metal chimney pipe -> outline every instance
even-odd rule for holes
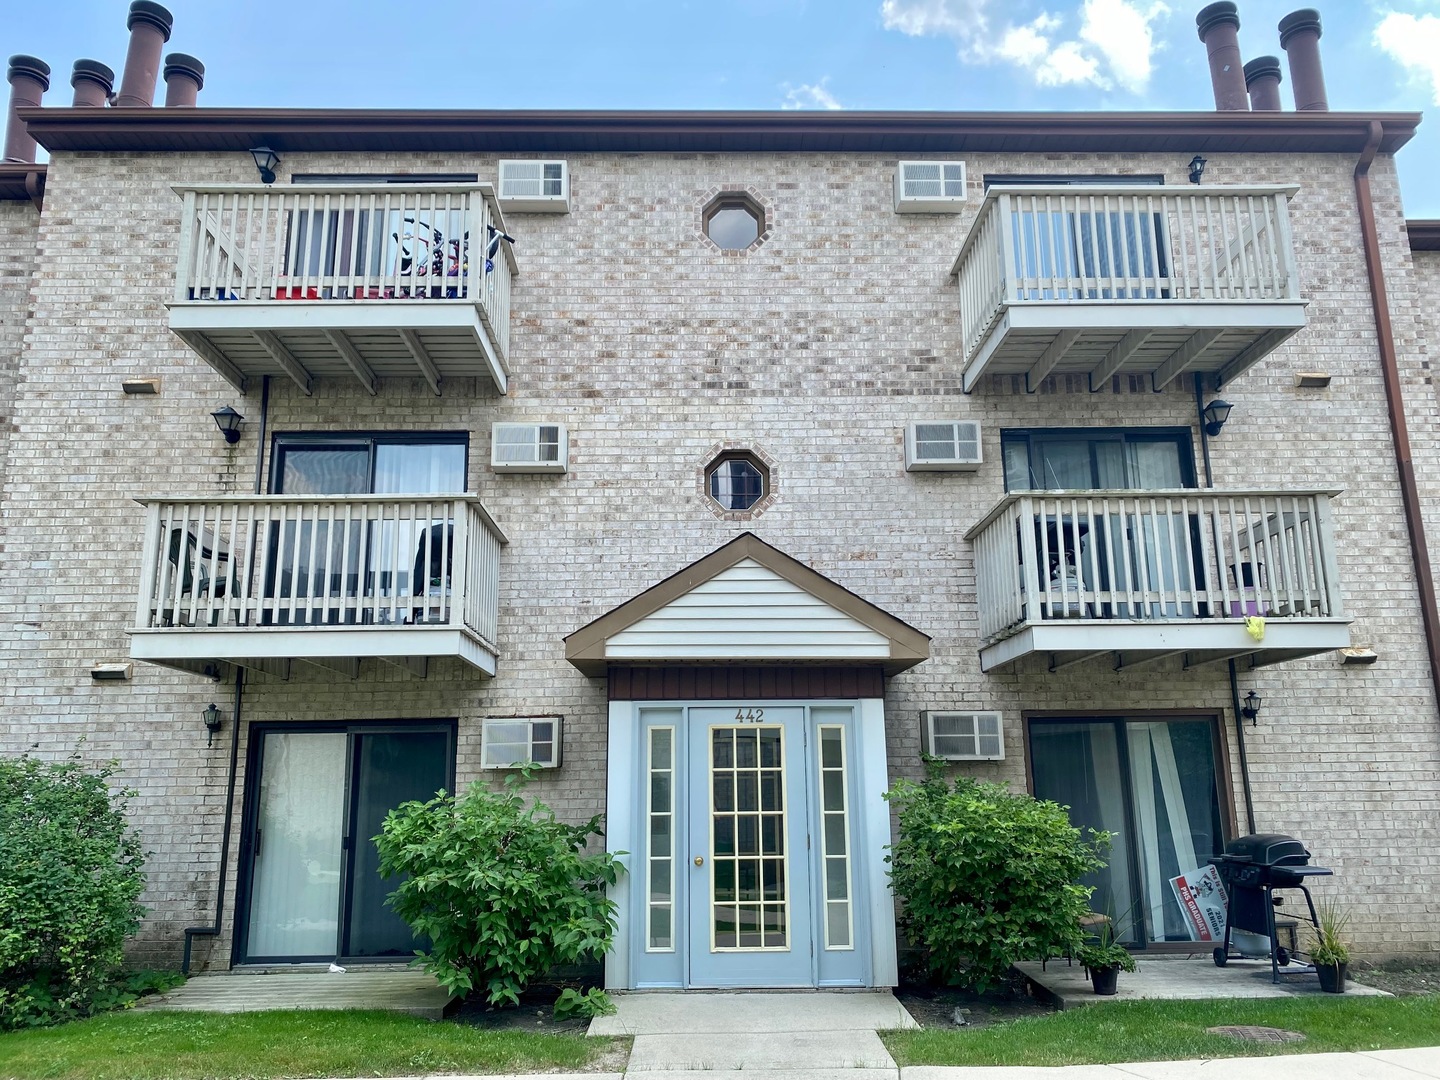
[[[1282,80],[1280,60],[1274,56],[1268,55],[1255,58],[1244,65],[1243,71],[1253,111],[1279,111],[1283,108],[1280,92],[1280,84]]]
[[[1239,21],[1236,4],[1227,0],[1221,0],[1206,6],[1196,16],[1198,34],[1207,49],[1216,109],[1222,111],[1248,111],[1249,105],[1238,42]]]
[[[16,110],[21,107],[40,105],[43,94],[49,87],[50,66],[39,59],[30,55],[18,54],[10,57],[7,75],[11,90],[5,133],[4,162],[33,163],[36,158],[37,143],[29,134],[26,124],[18,118]]]
[[[152,0],[134,0],[126,23],[131,35],[121,85],[115,104],[121,107],[150,107],[153,102],[163,45],[169,40],[174,18],[167,9]]]
[[[103,107],[107,104],[114,85],[114,72],[109,66],[92,59],[80,59],[75,62],[72,69],[71,84],[74,89],[73,107]]]
[[[1319,12],[1308,8],[1294,11],[1280,20],[1278,25],[1281,46],[1287,54],[1294,98],[1297,111],[1329,111],[1328,101],[1318,47],[1322,31]]]
[[[198,92],[203,88],[204,66],[202,62],[190,55],[176,52],[166,56],[163,74],[167,89],[165,107],[196,107]]]

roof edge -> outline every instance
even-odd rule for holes
[[[1440,219],[1407,219],[1406,225],[1411,251],[1433,251],[1440,250]]]
[[[706,151],[835,149],[860,151],[927,152],[1045,149],[1137,150],[1162,148],[1198,152],[1359,152],[1374,120],[1383,126],[1381,152],[1393,153],[1412,138],[1422,118],[1419,113],[1290,112],[1037,112],[799,111],[395,110],[200,108],[115,108],[91,110],[52,106],[19,109],[31,135],[48,150],[245,150],[261,141],[281,152],[342,149],[496,150],[511,147],[544,146],[557,150]]]
[[[43,197],[47,168],[46,163],[30,163],[0,162],[0,201],[31,201],[39,208]]]

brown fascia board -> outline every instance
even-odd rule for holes
[[[1406,223],[1411,251],[1433,251],[1440,250],[1440,220],[1432,219],[1408,219]]]
[[[43,196],[47,166],[43,163],[0,163],[0,201],[33,201],[38,206]]]
[[[586,676],[604,676],[610,661],[605,658],[605,647],[608,639],[745,559],[750,559],[890,640],[891,657],[882,664],[891,675],[928,659],[930,637],[747,531],[731,541],[565,637],[566,658]],[[835,665],[835,658],[822,658],[826,664]],[[691,657],[683,662],[692,666],[698,662]]]
[[[1045,151],[1219,153],[1358,153],[1366,144],[1372,120],[1383,126],[1381,152],[1392,154],[1412,138],[1421,118],[1419,113],[1276,112],[1007,113],[803,111],[776,112],[371,110],[192,108],[108,108],[31,107],[17,110],[33,137],[49,151],[242,151],[264,144],[281,153],[310,151],[649,152],[719,152],[744,151],[930,153]]]

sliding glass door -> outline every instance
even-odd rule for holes
[[[1215,720],[1203,717],[1127,718],[1031,718],[1027,724],[1034,795],[1068,806],[1072,823],[1081,828],[1109,831],[1114,838],[1108,866],[1082,882],[1093,887],[1092,909],[1114,916],[1123,938],[1133,944],[1192,940],[1192,930],[1175,894],[1171,879],[1202,869],[1224,846],[1218,762],[1219,745]]]
[[[427,800],[453,784],[454,724],[427,724],[398,726],[329,724],[253,728],[250,773],[253,786],[247,809],[242,850],[242,893],[235,957],[242,962],[409,958],[419,945],[407,925],[384,904],[400,879],[381,879],[378,870],[378,852],[372,840],[389,811],[409,800]]]

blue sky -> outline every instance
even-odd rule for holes
[[[166,49],[195,54],[208,66],[202,105],[315,107],[1038,110],[1212,109],[1203,44],[1196,37],[1194,15],[1202,3],[1147,0],[730,0],[722,4],[674,0],[528,0],[494,3],[250,0],[240,5],[174,0],[175,32]],[[1321,46],[1332,109],[1425,111],[1440,100],[1440,0],[1320,0],[1325,29]],[[0,28],[0,50],[37,54],[56,70],[48,102],[68,104],[70,63],[90,56],[121,70],[126,47],[126,0],[56,0],[31,4],[13,0]],[[1408,217],[1440,217],[1440,122],[1437,116],[1398,157]],[[1297,0],[1239,0],[1243,57],[1280,52],[1275,25]],[[1281,95],[1292,108],[1287,77]]]

